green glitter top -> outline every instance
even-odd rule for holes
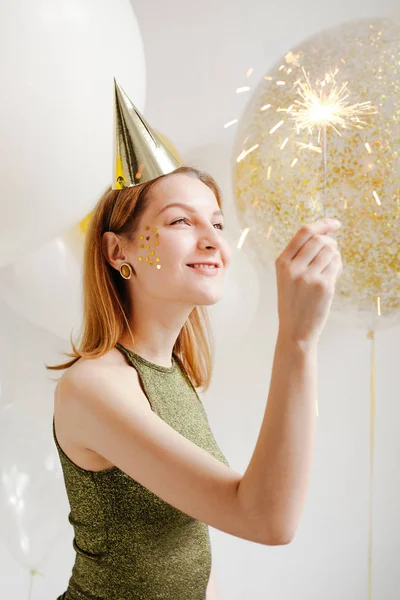
[[[170,505],[115,466],[99,471],[90,471],[77,466],[64,452],[57,441],[53,420],[53,435],[60,458],[70,509],[68,519],[74,530],[73,545],[76,555],[67,590],[56,600],[205,600],[211,568],[211,549],[208,526]],[[153,411],[178,432],[225,464],[229,465],[213,436],[203,404],[182,366],[174,355],[171,368],[154,364],[117,343],[128,364],[136,369]]]

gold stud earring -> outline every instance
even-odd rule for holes
[[[120,272],[121,276],[125,279],[130,279],[132,274],[132,270],[131,266],[127,263],[122,263],[120,267]]]

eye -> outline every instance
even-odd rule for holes
[[[185,218],[181,218],[171,223],[171,225],[175,225],[175,224],[187,221],[187,219]],[[215,226],[213,227],[219,227],[219,228],[221,231],[224,230],[225,227],[223,223],[217,223],[213,225]]]
[[[171,225],[175,225],[174,224],[186,221],[188,220],[186,218],[182,218],[180,219],[179,219],[171,223]]]

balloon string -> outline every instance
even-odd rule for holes
[[[35,576],[39,576],[39,575],[44,577],[44,574],[35,569],[30,569],[29,591],[28,594],[28,600],[31,600],[32,596],[33,585],[34,579]]]
[[[367,337],[372,341],[371,354],[371,373],[370,408],[370,483],[369,506],[369,541],[368,564],[368,600],[371,600],[372,596],[372,570],[373,548],[373,490],[374,458],[375,406],[375,338],[374,331],[372,330],[368,332]]]

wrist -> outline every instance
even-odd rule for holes
[[[277,340],[277,344],[284,346],[293,350],[294,351],[305,354],[316,354],[318,347],[318,339],[313,339],[303,340],[296,338],[280,329],[279,328]]]

